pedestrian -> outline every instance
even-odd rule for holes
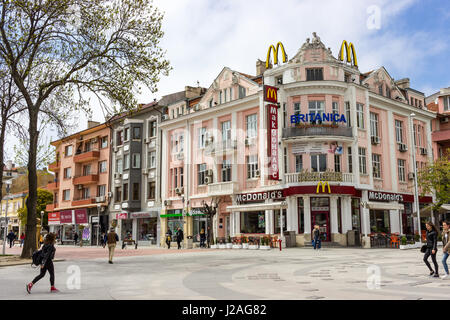
[[[10,249],[13,246],[15,238],[16,238],[16,236],[13,231],[10,231],[7,235],[8,240],[10,245]]]
[[[42,234],[40,234],[39,240],[40,246],[42,246],[44,242],[44,238]]]
[[[79,233],[75,232],[74,237],[74,241],[75,245],[77,245],[78,239],[78,234]]]
[[[107,241],[109,252],[109,263],[112,264],[113,264],[112,260],[113,258],[114,252],[116,245],[117,241],[119,241],[119,238],[117,234],[115,233],[114,228],[111,228],[110,231],[107,236]]]
[[[105,248],[107,240],[106,234],[104,231],[101,236],[101,244],[103,248]]]
[[[430,221],[429,220],[426,224],[426,230],[427,228],[426,235],[426,249],[425,254],[423,260],[430,271],[430,276],[432,276],[438,278],[439,276],[438,269],[438,265],[436,260],[437,246],[438,231],[435,225]],[[427,259],[431,256],[435,269],[435,272],[432,268]]]
[[[170,249],[170,245],[172,238],[171,240],[172,236],[172,230],[171,232],[170,227],[166,233],[166,243],[168,247],[168,249]]]
[[[314,250],[320,250],[321,248],[320,230],[320,226],[316,224],[314,227],[313,234],[313,242]]]
[[[181,228],[178,228],[177,233],[176,233],[178,249],[181,249],[181,242],[183,241],[184,237],[184,236],[183,232]]]
[[[20,247],[22,247],[24,243],[25,235],[22,231],[22,233],[20,237]]]
[[[55,278],[53,261],[55,254],[56,250],[54,246],[56,237],[54,233],[50,233],[46,235],[44,240],[44,244],[42,248],[42,259],[40,267],[40,274],[31,282],[26,285],[26,289],[28,293],[31,293],[31,289],[35,283],[44,277],[48,270],[50,277],[50,281],[51,287],[50,292],[54,293],[59,291],[54,287],[55,282]]]
[[[442,235],[443,249],[443,256],[442,263],[444,267],[445,273],[442,279],[449,277],[449,272],[447,262],[447,258],[449,257],[450,251],[450,231],[449,227],[450,225],[448,221],[444,221],[442,225],[443,229]]]
[[[203,247],[205,247],[206,235],[205,230],[203,227],[200,232],[200,245],[201,249]]]

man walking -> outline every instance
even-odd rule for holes
[[[16,237],[13,231],[10,231],[7,236],[10,246],[10,249],[13,245],[14,241]]]
[[[114,228],[111,228],[110,231],[107,236],[107,242],[109,253],[109,263],[112,264],[113,264],[112,259],[113,259],[114,251],[116,246],[116,242],[119,241],[118,235],[115,233]]]
[[[176,233],[178,249],[181,249],[181,242],[183,241],[184,237],[184,235],[182,230],[179,226],[178,229]]]

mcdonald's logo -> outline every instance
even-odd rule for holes
[[[264,101],[272,103],[277,103],[277,92],[278,88],[271,86],[265,85],[264,88]]]
[[[344,48],[345,50],[347,60],[346,61],[350,63],[352,62],[352,57],[353,59],[353,65],[357,67],[358,66],[357,61],[356,52],[353,43],[350,42],[348,45],[346,40],[345,39],[342,43],[341,48],[339,54],[339,60],[344,61]],[[351,49],[351,53],[350,51]]]
[[[278,42],[275,48],[272,44],[270,47],[269,47],[267,55],[266,64],[266,69],[268,69],[269,68],[270,56],[272,49],[274,53],[274,65],[278,63],[278,49],[281,48],[283,61],[284,63],[287,62],[287,57],[283,44],[280,42]]]
[[[331,193],[331,189],[328,181],[319,181],[319,184],[318,182],[316,193],[319,193],[321,185],[322,187],[322,193],[325,193],[325,188],[327,185],[328,189],[328,193]]]

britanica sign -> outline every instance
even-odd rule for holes
[[[240,194],[236,195],[236,202],[240,203],[241,202],[266,201],[264,200],[271,199],[279,199],[284,198],[283,190],[277,190],[273,191],[257,192],[252,193]]]
[[[369,191],[369,195],[368,196],[369,200],[386,201],[394,201],[403,202],[404,200],[402,195],[401,194],[397,194],[381,192]]]

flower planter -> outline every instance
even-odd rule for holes
[[[226,244],[220,244],[218,245],[219,249],[226,249],[227,248]]]
[[[218,245],[210,245],[210,248],[213,249],[217,249],[218,247]]]
[[[270,250],[271,249],[270,246],[263,245],[265,246],[260,246],[260,248],[258,249],[263,250]]]
[[[249,244],[247,243],[243,243],[242,246],[243,249],[249,249]]]
[[[233,245],[232,248],[235,249],[242,249],[242,245],[238,244],[240,245]]]
[[[258,249],[258,245],[249,245],[248,248],[250,250],[257,250]]]
[[[232,243],[226,243],[226,249],[232,249],[233,245]]]

